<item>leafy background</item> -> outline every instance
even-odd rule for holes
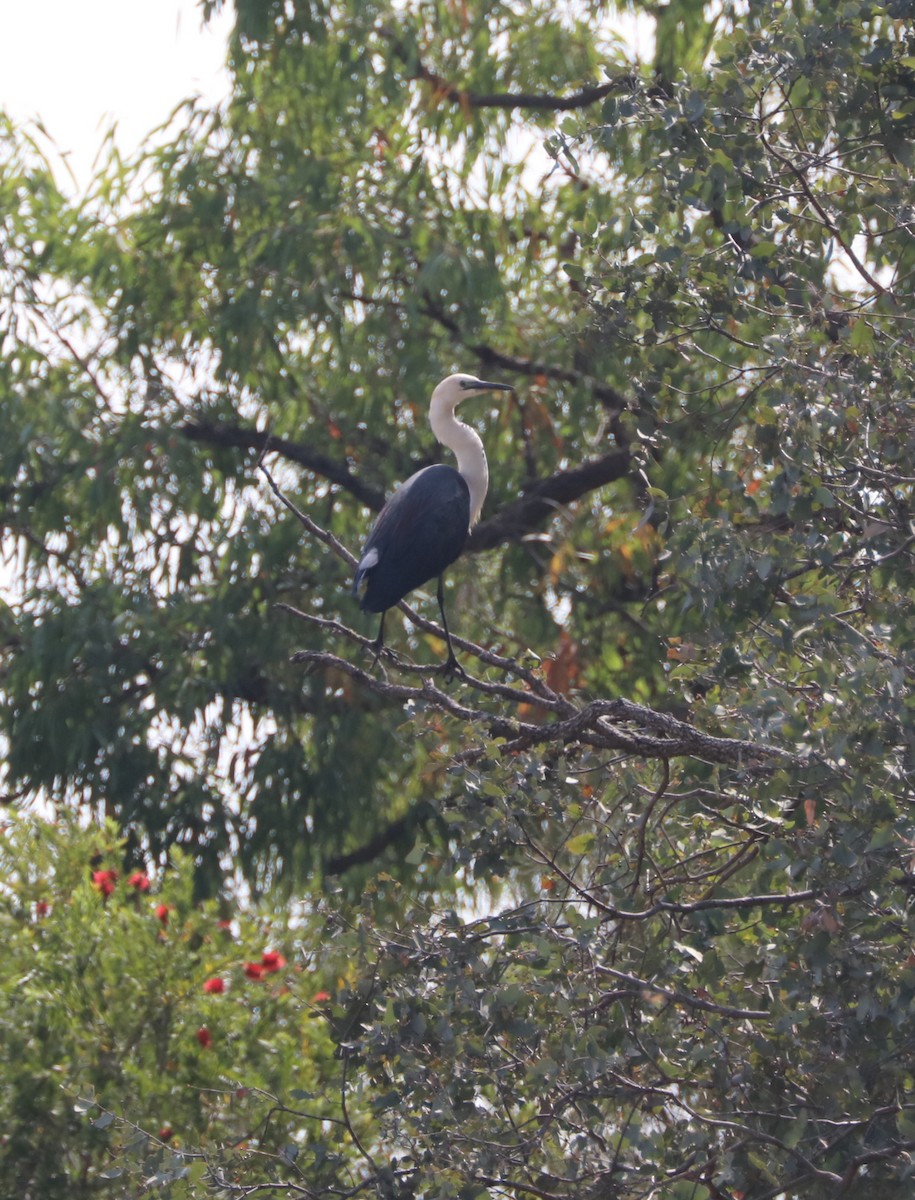
[[[750,1198],[908,1195],[912,1168],[912,545],[912,187],[915,53],[910,4],[669,6],[656,16],[656,61],[629,62],[606,5],[239,3],[230,47],[233,93],[226,107],[181,106],[165,143],[125,165],[112,157],[79,202],[63,196],[26,130],[2,126],[0,494],[7,568],[2,675],[6,769],[3,1150],[14,1195],[254,1194],[322,1195]],[[439,455],[424,418],[432,385],[454,368],[512,381],[514,399],[476,404],[493,476],[484,518],[451,576],[449,601],[473,681],[446,689],[433,672],[443,644],[420,620],[390,620],[393,644],[424,670],[369,672],[345,563],[324,534],[355,550],[394,483]],[[274,948],[287,965],[256,981],[243,972]],[[257,468],[261,458],[310,528],[280,504]],[[129,888],[134,871],[150,874],[154,896]],[[107,898],[92,875],[120,872]]]

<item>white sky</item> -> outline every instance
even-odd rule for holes
[[[45,147],[61,186],[67,186],[67,173],[55,160],[64,153],[81,191],[90,180],[93,162],[112,123],[117,123],[116,143],[124,156],[133,153],[154,128],[164,122],[177,104],[195,93],[215,101],[228,94],[229,80],[223,65],[233,9],[230,3],[204,28],[197,0],[0,0],[0,107],[19,124],[39,117],[54,143]]]

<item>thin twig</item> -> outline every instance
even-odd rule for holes
[[[638,824],[638,838],[636,862],[632,872],[633,880],[630,893],[635,894],[638,888],[642,865],[645,857],[645,847],[647,826],[656,805],[667,789],[670,782],[670,764],[669,759],[662,759],[662,778],[658,787],[647,804]]]
[[[380,1171],[373,1157],[364,1147],[351,1121],[348,1111],[346,1099],[346,1081],[348,1057],[346,1050],[343,1048],[340,1101],[342,1116],[346,1129],[358,1151],[369,1164],[377,1176]]]

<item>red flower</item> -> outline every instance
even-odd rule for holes
[[[163,1141],[169,1141],[173,1136],[173,1128],[168,1125],[161,1127],[158,1134],[159,1139]]]
[[[97,888],[105,899],[106,899],[114,892],[119,873],[115,870],[101,870],[93,872],[91,877],[92,885]]]
[[[167,925],[169,918],[170,906],[161,902],[155,909],[155,914],[157,918],[163,925]]]
[[[318,991],[313,998],[313,1003],[319,1003],[328,1001],[332,998],[330,993],[326,991]]]
[[[263,953],[262,957],[261,964],[265,973],[272,973],[281,969],[286,965],[286,960],[279,952],[268,950]]]
[[[196,1033],[196,1037],[200,1045],[205,1049],[212,1047],[212,1035],[206,1027],[200,1027]]]
[[[50,911],[50,903],[44,900],[40,900],[35,903],[35,915],[40,918],[46,916]]]
[[[222,994],[225,990],[225,983],[220,977],[213,977],[206,980],[203,985],[204,992],[212,994]]]
[[[247,977],[254,980],[259,980],[263,978],[266,969],[262,963],[250,962],[244,964],[244,972]]]
[[[131,886],[139,892],[147,892],[150,887],[150,881],[148,876],[145,872],[137,871],[130,875],[127,882]]]

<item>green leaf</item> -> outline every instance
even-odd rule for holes
[[[575,836],[567,841],[565,847],[568,852],[573,855],[583,855],[589,853],[594,847],[596,843],[596,835],[592,832],[585,832]]]

